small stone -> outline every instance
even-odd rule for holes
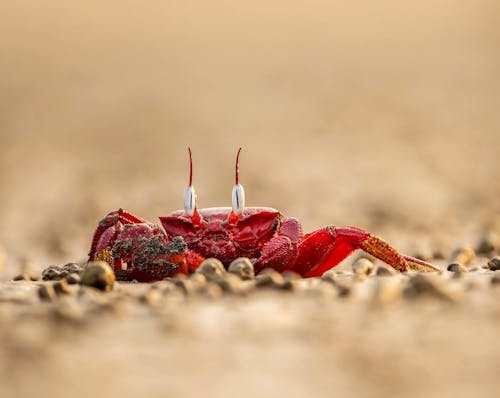
[[[412,298],[426,296],[437,298],[444,301],[453,302],[457,302],[459,297],[442,283],[440,283],[435,279],[423,274],[416,274],[410,278],[409,285],[404,291],[405,296],[408,298]]]
[[[425,262],[430,262],[433,258],[432,252],[431,252],[427,250],[421,250],[414,253],[413,253],[412,257],[414,257],[420,260],[427,261]]]
[[[374,266],[373,262],[368,259],[364,258],[360,258],[354,262],[352,266],[353,272],[357,275],[369,275],[372,271],[374,267]]]
[[[157,306],[161,304],[163,297],[162,291],[159,289],[154,289],[152,288],[139,297],[139,301],[149,306]]]
[[[189,279],[194,289],[197,289],[201,287],[207,283],[207,278],[203,274],[194,272],[196,273],[191,274],[191,275]]]
[[[396,271],[383,266],[378,266],[376,272],[376,276],[383,277],[387,277],[394,276],[396,273]]]
[[[497,256],[488,261],[487,265],[490,270],[495,271],[500,270],[500,256]]]
[[[394,278],[390,279],[386,278],[381,278],[377,280],[377,282],[372,301],[374,305],[383,305],[391,303],[395,301],[400,297],[402,292],[401,283]]]
[[[445,259],[445,256],[442,250],[438,249],[435,249],[432,254],[433,259],[441,260]]]
[[[265,269],[257,275],[255,279],[255,286],[259,288],[270,287],[278,287],[283,284],[284,280],[282,275],[276,271],[272,269]]]
[[[63,278],[66,274],[61,271],[60,267],[54,266],[49,266],[49,267],[43,270],[42,273],[42,279],[45,281],[55,280],[59,280]]]
[[[93,261],[88,263],[81,276],[81,284],[86,286],[90,286],[106,292],[112,291],[114,284],[115,280],[115,276],[113,271],[107,262],[101,261]]]
[[[19,274],[14,277],[13,280],[14,281],[30,281],[31,279],[30,275],[26,273],[22,273],[24,274]]]
[[[322,281],[334,284],[338,279],[338,275],[336,271],[332,270],[327,270],[321,277],[321,279]]]
[[[200,273],[205,276],[208,280],[212,280],[217,279],[223,276],[226,272],[224,267],[221,261],[217,259],[213,258],[209,258],[204,260],[198,268],[196,272]]]
[[[223,290],[218,284],[213,282],[209,282],[200,289],[199,288],[198,293],[208,298],[214,299],[219,298],[223,295],[224,291]]]
[[[80,283],[81,279],[79,275],[80,274],[74,273],[70,273],[70,274],[66,276],[66,280],[68,284],[76,284]]]
[[[223,278],[217,279],[219,280],[214,281],[214,283],[218,284],[225,293],[238,293],[242,291],[243,287],[242,283],[243,283],[240,278],[232,274],[228,274]]]
[[[476,247],[476,251],[478,254],[487,255],[493,252],[496,248],[500,247],[500,234],[493,230],[487,230],[480,239]]]
[[[467,267],[466,267],[461,264],[457,263],[453,263],[448,265],[447,270],[451,272],[458,273],[464,273],[468,271]]]
[[[64,278],[63,280],[55,282],[53,285],[54,290],[57,295],[71,295],[72,293],[72,291],[70,289],[68,284]]]
[[[83,268],[79,265],[76,263],[68,263],[61,267],[61,271],[68,273],[66,274],[70,274],[74,273],[80,275],[83,270]]]
[[[38,293],[40,300],[45,301],[52,301],[56,300],[57,296],[57,295],[52,284],[44,284],[39,286]]]
[[[495,274],[491,279],[491,284],[494,285],[500,285],[500,274]]]
[[[247,280],[254,279],[255,275],[254,271],[254,267],[252,263],[247,257],[241,257],[236,259],[229,265],[228,272],[233,274],[239,277],[243,280]]]
[[[454,250],[453,250],[450,256],[449,261],[451,263],[456,263],[461,264],[465,266],[467,266],[471,264],[475,257],[475,253],[473,249],[470,247],[460,247]]]
[[[284,280],[287,281],[296,281],[301,280],[303,279],[301,275],[294,271],[288,270],[287,270],[282,273],[282,275]]]

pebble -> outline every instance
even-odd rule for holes
[[[39,286],[38,291],[38,295],[41,301],[49,301],[51,302],[54,301],[57,297],[57,295],[53,285],[51,284],[44,284]]]
[[[449,263],[454,263],[463,264],[461,265],[467,266],[471,264],[475,257],[475,254],[474,250],[470,247],[459,247],[452,251],[449,258]]]
[[[491,279],[491,284],[494,285],[500,285],[500,274],[498,274],[494,275]]]
[[[265,269],[257,275],[255,279],[255,286],[259,288],[272,287],[279,287],[283,284],[284,280],[282,275],[276,271],[272,269]]]
[[[198,294],[199,294],[208,298],[214,299],[222,297],[224,293],[223,289],[216,283],[212,282],[208,282],[210,283],[205,284],[202,288],[198,290]]]
[[[338,274],[336,271],[332,270],[328,270],[321,276],[321,280],[328,283],[335,284],[338,279]]]
[[[98,289],[102,291],[108,292],[112,290],[115,282],[115,276],[113,271],[107,262],[101,261],[93,261],[88,263],[87,267],[83,271],[81,278],[81,284],[86,286],[90,286]]]
[[[80,275],[83,270],[83,268],[79,265],[76,263],[68,263],[61,267],[61,270],[69,275],[70,274],[76,274]]]
[[[43,270],[42,273],[42,278],[44,281],[57,280],[61,279],[66,275],[62,275],[62,271],[61,271],[60,267],[54,266],[49,266],[49,267]]]
[[[467,267],[459,263],[453,263],[448,265],[447,270],[451,272],[458,273],[464,273],[468,271]]]
[[[242,282],[240,278],[232,274],[228,274],[224,277],[212,282],[220,286],[224,293],[238,293],[243,291],[243,286]]]
[[[500,270],[500,256],[497,256],[488,261],[487,265],[490,270],[495,271]]]
[[[416,274],[410,278],[409,285],[404,291],[405,296],[408,298],[413,298],[427,296],[437,298],[443,300],[443,301],[454,302],[458,301],[458,296],[444,285],[436,280],[423,274]]]
[[[249,280],[254,279],[255,275],[253,263],[247,257],[241,257],[236,259],[229,265],[228,272],[235,275],[239,277],[243,280]]]
[[[201,274],[205,276],[208,281],[212,280],[217,279],[223,276],[226,272],[224,267],[221,261],[217,259],[213,258],[209,258],[204,260],[198,268],[196,272]]]
[[[139,297],[139,301],[149,306],[158,306],[161,304],[163,297],[162,291],[160,289],[154,288],[149,289],[149,290]]]
[[[498,232],[491,230],[487,230],[480,239],[476,247],[476,252],[479,254],[487,255],[493,252],[496,248],[500,247],[500,235]]]
[[[394,270],[384,266],[378,266],[376,272],[376,276],[383,277],[388,277],[396,275],[397,271]]]
[[[352,265],[353,272],[358,276],[366,276],[370,274],[374,268],[374,266],[373,262],[368,259],[364,258],[358,258]]]
[[[38,281],[39,279],[38,277],[25,272],[25,273],[20,274],[15,276],[13,279],[13,281]]]
[[[67,275],[65,280],[66,280],[68,284],[76,284],[80,283],[81,279],[79,274],[75,273],[69,273],[71,274]]]
[[[388,304],[394,302],[401,297],[402,292],[402,288],[401,283],[394,278],[390,279],[384,278],[379,278],[377,282],[374,292],[372,301],[374,305],[383,305]]]
[[[55,282],[53,285],[54,290],[58,296],[63,294],[66,295],[71,295],[72,293],[71,288],[70,290],[69,285],[65,279],[63,279],[63,280]]]

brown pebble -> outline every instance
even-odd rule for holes
[[[326,282],[334,284],[338,279],[338,274],[336,271],[332,270],[328,270],[321,276],[321,280]]]
[[[225,293],[237,293],[241,292],[243,288],[243,284],[242,280],[238,277],[232,274],[228,274],[223,278],[218,279],[213,282],[217,284],[218,284]]]
[[[404,290],[405,298],[413,298],[427,296],[437,298],[443,300],[443,301],[454,302],[458,301],[458,296],[448,288],[442,282],[438,282],[435,278],[431,278],[424,274],[416,274],[410,278],[408,287]]]
[[[70,289],[68,284],[66,280],[64,278],[63,280],[55,282],[53,285],[54,291],[55,291],[57,295],[71,295],[72,293],[71,289]]]
[[[209,258],[204,260],[198,268],[196,272],[204,275],[208,280],[212,280],[217,279],[223,276],[226,272],[224,267],[221,261],[215,258]]]
[[[68,284],[76,284],[80,283],[81,279],[78,273],[72,273],[66,276],[66,280]]]
[[[149,289],[149,290],[139,297],[139,301],[149,306],[157,306],[161,304],[163,297],[162,291],[160,289],[154,288]]]
[[[114,273],[109,264],[103,261],[93,261],[88,263],[81,276],[81,284],[86,286],[90,286],[106,292],[112,291],[115,281],[115,277]]]
[[[60,267],[54,266],[50,266],[48,267],[42,271],[42,279],[46,281],[55,280],[59,280],[66,276],[66,273],[63,273]]]
[[[500,274],[498,274],[494,275],[491,279],[491,284],[494,285],[500,285]]]
[[[387,267],[382,266],[378,266],[376,272],[376,276],[383,277],[387,277],[394,276],[396,273],[396,271],[391,269]]]
[[[41,301],[54,301],[57,297],[57,295],[52,284],[44,284],[39,286],[38,291],[38,295]]]
[[[40,278],[38,276],[30,274],[31,273],[23,273],[15,276],[12,281],[38,281]]]
[[[254,279],[255,275],[254,271],[254,267],[252,263],[247,257],[241,257],[236,259],[229,265],[228,272],[233,274],[239,277],[243,280],[249,280]]]
[[[368,259],[364,258],[358,258],[352,265],[353,272],[357,275],[369,275],[372,271],[374,269],[374,265],[373,262]]]
[[[500,233],[493,230],[487,230],[480,239],[476,247],[476,251],[478,254],[487,255],[493,252],[496,248],[500,247]]]
[[[496,256],[488,261],[487,265],[490,270],[495,271],[500,270],[500,256]]]
[[[390,279],[386,278],[379,278],[376,285],[372,301],[376,305],[383,305],[391,303],[395,301],[401,297],[402,290],[401,283],[394,278]]]
[[[189,279],[194,289],[198,289],[199,288],[207,283],[207,279],[204,274],[194,272]]]
[[[461,264],[457,263],[453,263],[448,265],[447,270],[451,272],[458,273],[463,273],[468,271],[467,267],[466,267]]]
[[[220,298],[224,293],[223,289],[218,284],[213,282],[208,282],[210,283],[205,284],[202,288],[197,291],[197,293],[208,298],[217,299],[215,298]]]
[[[461,265],[467,266],[471,264],[475,257],[475,254],[474,250],[470,247],[459,247],[452,251],[449,258],[449,263],[454,263],[463,264]]]
[[[257,275],[255,279],[255,286],[259,288],[268,287],[278,287],[283,284],[284,280],[282,275],[276,271],[272,269],[265,269]]]
[[[76,263],[68,263],[61,267],[61,269],[62,271],[67,273],[68,274],[73,274],[71,273],[80,274],[83,270],[83,268],[79,265]]]

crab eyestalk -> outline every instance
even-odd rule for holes
[[[201,217],[197,210],[196,204],[197,196],[194,188],[192,182],[193,169],[192,162],[192,156],[191,149],[192,148],[188,147],[189,154],[190,168],[189,181],[189,185],[185,187],[184,194],[184,208],[186,215],[190,217],[193,224],[196,225],[201,225]]]
[[[239,182],[239,157],[241,150],[241,146],[238,151],[236,159],[235,172],[235,184],[232,190],[232,211],[229,217],[229,222],[232,226],[236,224],[243,211],[245,207],[245,192],[243,186]]]

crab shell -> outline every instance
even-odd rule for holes
[[[232,207],[215,207],[202,209],[198,211],[201,218],[200,222],[195,225],[190,216],[186,215],[185,211],[180,210],[172,212],[169,216],[160,217],[161,224],[170,239],[179,236],[184,239],[189,249],[206,258],[214,257],[220,260],[227,266],[230,262],[239,257],[259,258],[264,245],[276,234],[283,216],[278,210],[267,207],[248,207],[243,210],[236,222],[231,222]]]

